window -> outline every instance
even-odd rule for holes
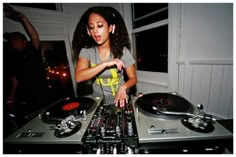
[[[61,98],[71,97],[75,97],[74,93],[72,81],[70,72],[70,68],[68,60],[66,55],[66,51],[65,42],[63,41],[41,41],[41,45],[43,61],[45,66],[47,80],[48,82],[48,87],[50,96],[50,101],[53,102]]]
[[[133,39],[136,51],[137,66],[137,70],[144,71],[155,72],[168,73],[168,4],[164,3],[134,3],[132,4],[133,22]]]

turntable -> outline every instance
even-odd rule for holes
[[[232,133],[230,132],[217,122],[215,118],[210,115],[205,114],[202,110],[204,105],[197,105],[195,106],[189,102],[177,93],[150,93],[145,95],[140,94],[137,96],[132,97],[133,106],[135,111],[135,118],[138,134],[139,136],[140,152],[145,153],[191,153],[222,153],[222,145],[224,140],[229,139],[233,137]]]
[[[62,120],[71,115],[78,116],[86,113],[83,113],[85,110],[87,115],[88,114],[92,112],[96,106],[96,102],[92,99],[87,97],[78,97],[74,98],[70,98],[62,99],[62,101],[58,102],[56,105],[54,104],[47,109],[42,115],[42,119],[45,123],[54,124],[55,124],[62,121]]]
[[[52,104],[36,117],[14,133],[5,139],[4,142],[5,150],[7,151],[14,152],[14,148],[17,152],[19,150],[24,152],[24,149],[33,153],[40,153],[44,149],[51,149],[51,152],[55,153],[56,152],[60,153],[62,151],[64,154],[68,150],[70,154],[75,152],[69,150],[75,147],[78,149],[82,143],[82,138],[85,131],[96,109],[100,104],[102,100],[100,97],[93,98],[91,97],[78,97],[76,98],[68,98],[59,100]],[[68,146],[72,147],[68,149]],[[11,145],[15,145],[14,147]],[[67,145],[67,147],[64,146]]]

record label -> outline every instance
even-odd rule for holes
[[[63,106],[62,109],[66,111],[72,110],[78,108],[80,104],[78,103],[80,102],[73,102],[69,103]]]

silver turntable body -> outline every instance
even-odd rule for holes
[[[65,138],[56,137],[54,134],[55,130],[55,128],[54,130],[55,124],[50,124],[43,122],[41,118],[41,114],[40,114],[30,121],[25,125],[21,128],[12,134],[4,140],[4,143],[9,144],[82,144],[82,138],[94,113],[96,109],[100,104],[102,100],[100,97],[95,97],[97,98],[88,97],[96,101],[96,105],[94,110],[86,115],[85,117],[82,117],[78,119],[81,124],[81,128],[75,133]]]
[[[222,139],[232,138],[233,134],[222,126],[221,124],[216,121],[213,122],[214,129],[212,132],[206,133],[197,132],[190,129],[186,127],[181,123],[181,119],[180,118],[176,118],[156,117],[150,116],[139,111],[141,110],[135,103],[135,102],[139,97],[140,96],[135,96],[133,97],[132,98],[132,102],[134,110],[135,122],[136,122],[137,130],[139,138],[139,143],[153,143],[181,141],[192,141],[196,140],[197,141],[201,140]],[[194,106],[194,112],[196,112],[197,108],[198,107]],[[175,95],[178,93],[172,93]]]

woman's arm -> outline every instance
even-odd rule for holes
[[[124,63],[119,59],[115,59],[111,61],[103,62],[93,67],[89,67],[89,60],[88,60],[84,58],[79,58],[77,64],[75,74],[75,79],[77,83],[81,82],[86,81],[94,77],[102,71],[107,67],[113,66],[116,65],[119,72],[124,66]]]
[[[134,86],[137,82],[136,69],[134,64],[126,68],[125,69],[126,73],[128,77],[128,79],[124,84],[120,86],[116,95],[115,102],[114,100],[115,106],[118,106],[118,103],[120,103],[120,107],[124,107],[126,102],[127,104],[128,102],[127,90]]]
[[[106,67],[105,62],[102,63],[97,65],[98,66],[90,67],[89,66],[89,60],[88,60],[84,58],[79,58],[77,64],[75,74],[75,79],[77,83],[82,82],[90,79],[97,75],[99,73]]]
[[[38,33],[27,17],[22,13],[14,9],[8,4],[4,4],[4,11],[7,18],[8,16],[8,18],[13,20],[16,21],[20,22],[23,26],[26,32],[27,32],[31,39],[32,43],[34,47],[34,48],[38,49],[40,44],[39,36]]]

